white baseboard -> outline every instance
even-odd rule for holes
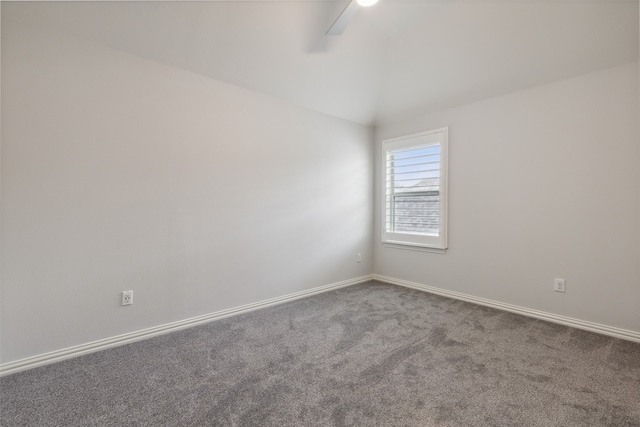
[[[374,274],[373,279],[378,281],[414,289],[451,298],[482,305],[518,314],[593,332],[627,340],[636,342],[640,342],[640,332],[622,329],[605,325],[554,314],[496,301],[425,285],[417,283],[380,275]]]
[[[0,376],[6,375],[76,357],[82,355],[130,343],[206,323],[216,320],[291,301],[372,280],[372,275],[363,276],[286,295],[208,314],[116,336],[39,355],[11,362],[0,364]]]

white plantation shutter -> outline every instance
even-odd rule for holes
[[[384,181],[383,232],[383,242],[443,249],[447,247],[446,237],[447,215],[447,140],[448,132],[446,128],[384,141],[383,170]]]

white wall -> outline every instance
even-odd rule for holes
[[[379,126],[375,149],[378,169],[381,139],[449,125],[450,129],[450,250],[442,255],[381,247],[378,203],[372,212],[373,177],[371,135],[368,128],[299,108],[275,99],[83,41],[29,28],[4,20],[2,24],[2,79],[1,214],[0,363],[6,363],[43,353],[360,276],[375,273],[640,332],[640,154],[638,124],[638,63],[627,65],[445,111],[407,116]],[[135,305],[119,307],[119,292],[134,289]],[[553,277],[567,278],[567,294],[551,291]],[[365,255],[362,264],[354,263],[356,251]]]
[[[376,142],[377,195],[380,190],[380,145],[382,139],[448,126],[450,131],[450,206],[449,251],[444,255],[383,247],[380,242],[380,207],[375,209],[374,265],[376,274],[633,331],[640,331],[640,146],[638,126],[638,62],[456,108],[433,113],[418,114],[381,125],[377,131]],[[567,279],[566,295],[552,292],[554,276]]]
[[[372,135],[369,128],[293,106],[281,101],[80,40],[38,31],[6,20],[2,25],[2,252],[1,361],[5,363],[55,350],[365,275],[372,272],[371,242],[373,194]],[[120,290],[134,289],[134,306],[119,306]],[[363,263],[355,264],[355,252],[363,252]]]

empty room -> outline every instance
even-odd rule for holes
[[[1,1],[0,284],[0,426],[640,426],[640,9],[638,0],[352,0],[217,0],[208,1]]]

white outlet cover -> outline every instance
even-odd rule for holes
[[[132,305],[133,303],[133,291],[131,290],[129,291],[123,291],[122,294],[122,305]]]
[[[565,292],[565,279],[561,279],[557,278],[555,279],[554,280],[554,291],[559,292]]]

